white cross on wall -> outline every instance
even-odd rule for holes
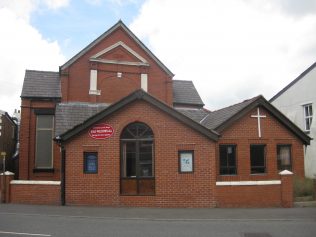
[[[258,136],[261,137],[261,131],[260,118],[266,118],[266,115],[261,115],[260,113],[259,106],[257,109],[257,114],[255,115],[251,115],[252,118],[257,118],[258,122]]]

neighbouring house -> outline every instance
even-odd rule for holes
[[[316,101],[316,62],[315,62],[294,80],[274,96],[270,100],[271,103],[281,111],[293,122],[299,127],[308,135],[313,139],[316,139],[316,123],[315,119],[313,119]],[[306,147],[304,151],[305,157],[305,175],[310,178],[316,178],[316,143],[312,139],[310,146]]]
[[[287,206],[292,206],[292,174],[304,177],[304,152],[303,145],[309,145],[310,138],[265,99],[259,96],[216,111],[207,110],[192,81],[173,80],[174,75],[127,27],[124,22],[120,21],[59,68],[57,72],[26,70],[21,98],[20,158],[19,179],[11,181],[10,190],[10,202],[28,203],[84,205],[170,207]]]
[[[17,125],[18,127],[16,118],[10,116],[7,112],[0,110],[0,152],[5,152],[5,167],[3,161],[3,156],[0,156],[0,172],[3,172],[4,168],[7,171],[15,172],[15,167],[13,158],[16,151],[17,145],[18,130]]]

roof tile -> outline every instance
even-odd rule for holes
[[[25,75],[22,91],[21,97],[24,98],[32,97],[41,98],[61,98],[61,89],[59,73],[57,72],[48,71],[44,71],[26,70]]]

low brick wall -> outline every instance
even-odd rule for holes
[[[281,185],[247,185],[243,186],[217,186],[217,206],[220,207],[278,207],[282,206],[281,203]]]
[[[13,180],[10,184],[10,203],[30,204],[34,204],[57,205],[61,205],[60,198],[60,181],[37,181],[17,180]]]

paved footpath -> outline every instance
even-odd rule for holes
[[[216,236],[255,237],[288,236],[312,237],[316,237],[316,208],[249,208],[223,209],[219,208],[203,209],[128,208],[61,206],[23,205],[7,204],[0,204],[0,237],[5,236],[11,237],[18,236],[100,236],[186,236]]]

